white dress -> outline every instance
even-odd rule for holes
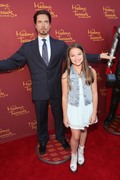
[[[86,105],[84,103],[83,90],[82,85],[82,81],[80,77],[79,80],[79,89],[80,93],[79,94],[80,96],[79,101],[80,99],[79,106],[76,106],[78,107],[72,105],[68,103],[67,110],[67,114],[69,122],[69,124],[70,128],[75,129],[79,129],[84,130],[85,127],[89,127],[90,123],[90,117],[92,113],[93,107],[93,103]],[[98,121],[96,116],[96,119],[95,124]]]

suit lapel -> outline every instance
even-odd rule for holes
[[[53,38],[50,37],[50,41],[51,51],[51,55],[50,60],[48,65],[49,67],[54,59],[54,55],[56,50],[55,46],[56,48],[56,44]]]
[[[37,55],[37,58],[40,58],[41,57],[39,51],[38,43],[38,39],[39,38],[35,39],[33,46],[33,50],[36,57]]]
[[[47,67],[45,63],[40,54],[38,44],[38,38],[36,38],[33,42],[33,47],[32,47],[34,55],[37,57],[36,60],[36,61],[39,65],[41,63]],[[56,44],[53,38],[51,37],[50,36],[50,41],[51,51],[51,55],[50,60],[48,66],[49,67],[52,63],[54,61],[54,57],[56,50]]]

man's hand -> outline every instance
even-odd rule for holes
[[[107,60],[115,59],[117,57],[112,57],[107,54],[109,53],[101,53],[100,55],[100,59],[109,59]]]

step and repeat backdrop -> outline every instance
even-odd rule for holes
[[[110,49],[113,37],[112,32],[114,26],[120,25],[120,4],[119,0],[114,1],[112,0],[67,0],[55,1],[57,0],[42,0],[44,1],[36,0],[23,1],[9,0],[5,0],[0,2],[0,60],[4,59],[10,56],[24,43],[33,40],[37,37],[33,21],[33,16],[36,11],[40,9],[46,9],[51,13],[52,17],[52,26],[50,34],[53,37],[58,39],[63,40],[69,45],[74,42],[78,42],[84,46],[86,53],[95,54],[103,52],[108,52]],[[36,118],[34,106],[31,95],[31,87],[32,83],[28,67],[26,64],[23,68],[12,72],[0,73],[0,143],[3,143],[34,134],[36,133]],[[106,77],[105,73],[106,65],[106,61],[96,64],[92,63],[91,65],[96,69],[98,78],[98,84],[99,100],[98,113],[104,113],[106,108],[106,96],[107,92],[106,83]],[[49,105],[49,120],[48,124],[50,130],[54,129],[54,125],[53,118],[51,111],[51,107]]]

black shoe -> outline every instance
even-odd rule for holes
[[[107,126],[114,120],[114,116],[111,114],[105,119],[104,124],[106,126]]]
[[[46,153],[46,144],[40,144],[39,151],[40,154],[43,155]]]
[[[67,139],[64,139],[60,141],[60,142],[64,148],[64,149],[69,150],[70,148],[70,146],[66,140]]]

